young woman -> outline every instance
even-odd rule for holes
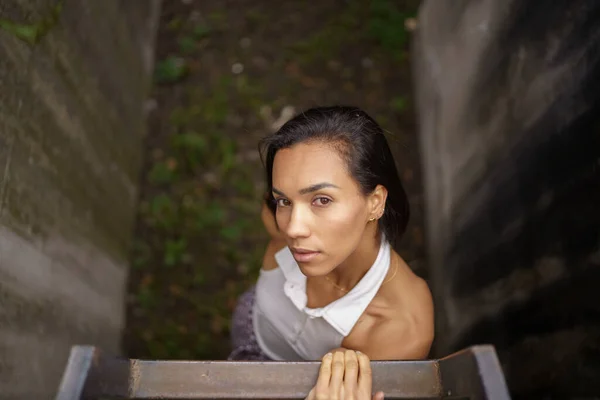
[[[265,162],[268,191],[262,217],[272,238],[267,247],[257,284],[241,297],[233,316],[231,360],[319,360],[327,353],[340,348],[360,351],[373,360],[402,360],[427,358],[433,338],[433,303],[427,284],[416,276],[391,246],[404,232],[409,216],[408,202],[382,129],[371,117],[358,108],[337,106],[310,109],[293,118],[278,131],[261,142],[261,153]]]

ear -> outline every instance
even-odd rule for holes
[[[388,193],[387,189],[381,185],[377,185],[373,192],[369,195],[368,200],[368,206],[370,211],[369,218],[379,219],[383,214],[385,207],[387,197]]]

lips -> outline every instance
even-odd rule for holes
[[[297,262],[308,262],[312,260],[320,254],[320,252],[312,250],[305,249],[299,248],[292,248],[290,249],[294,258]]]

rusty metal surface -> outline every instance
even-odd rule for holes
[[[96,349],[94,353],[93,361],[89,370],[84,390],[81,399],[95,399],[102,395],[103,399],[106,396],[114,398],[130,398],[131,389],[131,385],[133,378],[133,371],[131,367],[132,361],[124,358],[110,356]]]
[[[92,347],[75,345],[56,400],[71,400],[105,398],[166,399],[303,399],[316,381],[320,362],[262,362],[130,360],[107,355]],[[386,399],[438,399],[509,400],[508,393],[493,346],[475,346],[440,360],[414,361],[372,361],[373,389],[385,391]]]
[[[316,380],[320,363],[316,362],[170,362],[138,361],[135,365],[136,377],[132,394],[139,398],[157,398],[161,397],[184,398],[236,398],[293,399],[304,398],[313,386]],[[435,363],[430,361],[418,362],[372,362],[374,387],[385,392],[388,398],[410,399],[439,397],[440,386]]]

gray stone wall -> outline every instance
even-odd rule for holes
[[[81,343],[96,344],[111,352],[120,352],[121,330],[124,323],[124,302],[128,250],[133,224],[145,121],[144,103],[150,82],[154,37],[158,16],[159,0],[108,0],[102,1],[56,0],[0,0],[0,398],[31,399],[53,398],[72,344]]]
[[[436,356],[441,356],[478,342],[495,344],[515,398],[591,398],[600,393],[600,302],[597,297],[600,285],[600,24],[600,3],[593,0],[571,0],[568,5],[530,0],[427,0],[422,4],[414,46],[414,65],[426,199],[428,258],[437,311]]]

